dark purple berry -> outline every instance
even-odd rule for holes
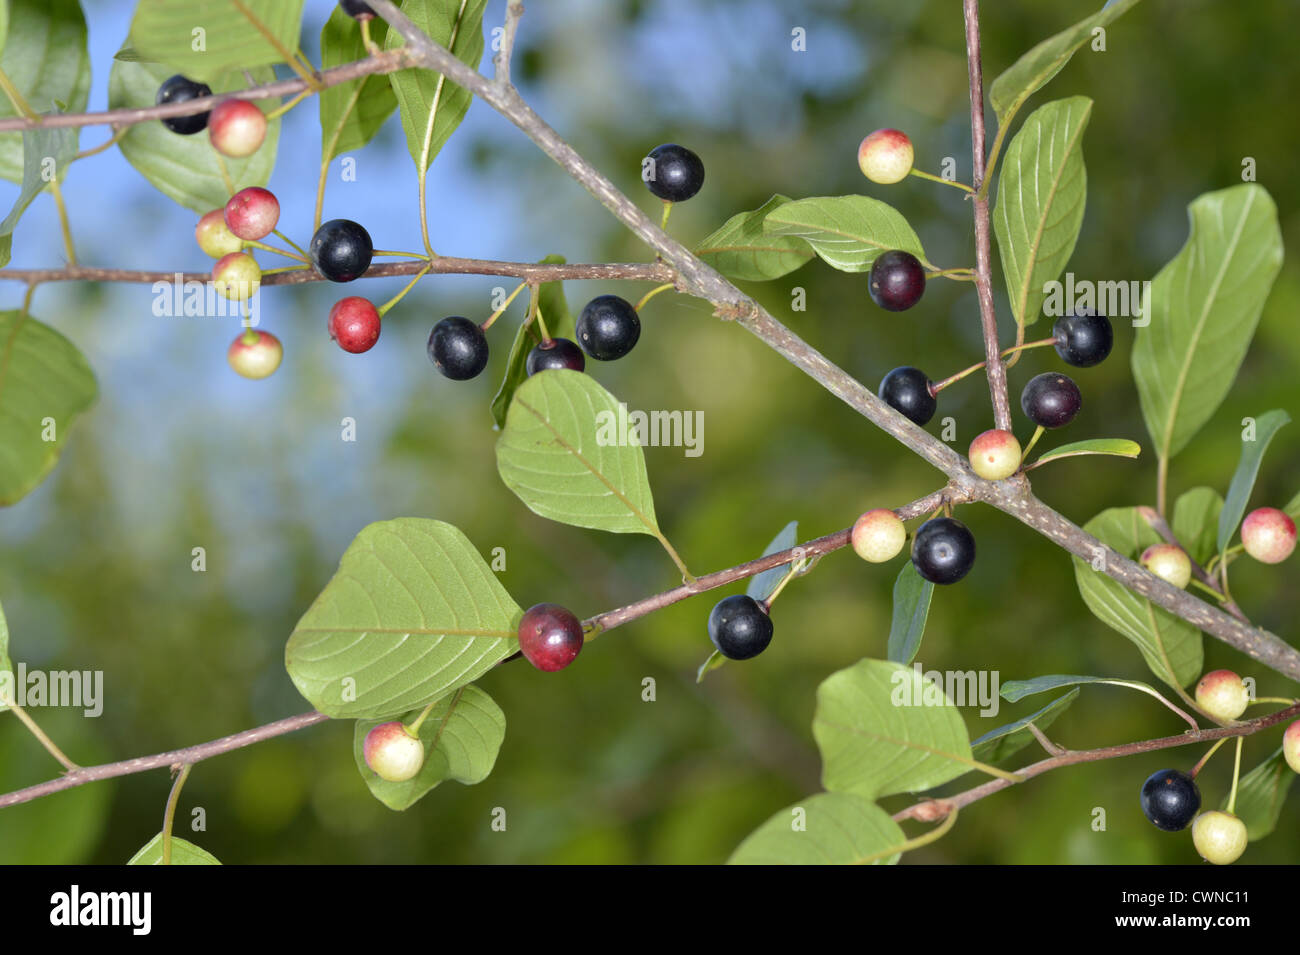
[[[582,624],[571,611],[557,604],[543,603],[532,607],[523,615],[518,630],[518,641],[523,656],[539,670],[551,672],[563,669],[573,662],[583,647],[584,639]]]
[[[896,410],[918,425],[923,426],[932,418],[937,408],[937,400],[931,389],[931,382],[921,370],[908,366],[893,369],[884,377],[879,389],[879,397]]]
[[[309,253],[316,270],[328,280],[336,282],[349,282],[361,276],[370,266],[373,253],[373,246],[370,235],[364,227],[352,220],[334,219],[322,224],[312,238]]]
[[[156,105],[184,102],[212,95],[212,91],[206,84],[195,82],[179,74],[170,77],[161,84],[156,94]],[[184,135],[192,135],[205,129],[208,125],[209,111],[197,114],[165,118],[161,122],[171,131]]]
[[[915,305],[921,298],[925,290],[926,281],[924,268],[915,256],[905,251],[894,250],[883,253],[876,258],[870,271],[868,287],[871,298],[880,307],[890,311],[904,311]]]
[[[1069,423],[1078,413],[1082,404],[1082,397],[1076,384],[1069,377],[1055,373],[1044,373],[1033,378],[1026,384],[1021,396],[1022,410],[1031,421],[1045,428],[1059,428]]]
[[[1152,774],[1143,784],[1140,795],[1140,802],[1143,813],[1158,828],[1165,831],[1181,831],[1192,821],[1201,807],[1201,796],[1194,780],[1190,775],[1174,769],[1165,769]]]
[[[938,517],[927,521],[917,530],[913,544],[911,559],[918,573],[925,579],[937,584],[950,584],[959,581],[970,571],[975,560],[976,550],[974,537],[966,526],[953,518]]]
[[[708,628],[710,639],[721,654],[729,659],[740,660],[752,658],[766,649],[772,639],[774,628],[770,615],[749,595],[734,595],[721,600],[711,611],[708,621]]]
[[[642,165],[642,178],[650,192],[661,199],[673,202],[680,202],[692,198],[700,189],[704,180],[704,166],[699,156],[691,150],[676,144],[663,144],[653,149]]]
[[[529,353],[525,365],[527,373],[530,377],[540,371],[566,369],[581,371],[585,370],[585,359],[582,351],[573,341],[563,338],[555,338],[547,342],[539,343]]]
[[[440,320],[432,329],[427,346],[430,359],[444,376],[454,380],[466,380],[476,377],[487,365],[489,354],[488,344],[481,326],[468,319],[457,315]]]
[[[604,361],[619,359],[631,351],[639,339],[641,325],[635,308],[623,298],[612,295],[602,295],[592,300],[585,306],[576,323],[576,335],[579,343],[587,354],[593,358]]]
[[[1078,367],[1089,367],[1099,364],[1110,354],[1113,346],[1113,331],[1111,323],[1107,317],[1088,310],[1079,310],[1075,313],[1062,316],[1054,323],[1055,350],[1066,363]]]
[[[357,20],[372,19],[375,15],[374,11],[362,0],[340,0],[340,6],[345,14]]]

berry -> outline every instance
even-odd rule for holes
[[[373,347],[379,338],[381,326],[381,315],[370,301],[362,297],[352,296],[340,300],[330,309],[328,325],[330,336],[345,351],[352,353],[363,353]]]
[[[636,310],[629,302],[615,295],[602,295],[587,303],[576,322],[576,335],[584,351],[591,357],[601,361],[616,360],[628,354],[636,344],[639,338],[641,327]]]
[[[346,15],[358,20],[365,20],[373,18],[375,15],[374,11],[362,0],[340,0],[340,6]]]
[[[373,253],[372,239],[366,229],[354,221],[343,219],[334,219],[323,223],[314,234],[309,247],[309,254],[317,271],[328,280],[341,283],[352,281],[364,274],[371,264]]]
[[[232,369],[242,377],[255,380],[266,378],[278,368],[283,356],[283,348],[279,340],[268,332],[252,329],[248,329],[235,340],[228,349],[227,358]]]
[[[1192,836],[1196,850],[1205,860],[1217,865],[1226,865],[1235,862],[1244,852],[1248,842],[1247,827],[1241,819],[1232,814],[1218,810],[1201,813],[1192,824]]]
[[[747,595],[734,595],[723,599],[712,609],[708,621],[708,631],[711,640],[719,652],[728,659],[739,660],[749,659],[764,651],[772,639],[774,628],[770,616],[753,598]]]
[[[937,408],[937,400],[931,389],[931,382],[923,372],[913,367],[906,366],[893,369],[881,382],[878,394],[886,403],[918,425],[923,426],[932,418]]]
[[[162,83],[157,92],[156,105],[183,102],[209,96],[213,93],[206,84],[198,83],[178,74],[169,78]],[[184,135],[191,135],[201,131],[209,125],[209,112],[165,118],[161,122],[171,131]]]
[[[861,141],[858,151],[858,164],[864,175],[873,182],[880,184],[892,184],[901,181],[911,172],[914,159],[914,150],[910,139],[899,130],[886,128],[874,131]]]
[[[548,673],[563,669],[573,662],[583,647],[584,639],[582,624],[572,612],[561,606],[550,603],[542,603],[532,607],[523,615],[518,630],[518,641],[523,656],[538,669]]]
[[[1059,428],[1069,423],[1078,414],[1083,401],[1077,385],[1067,376],[1054,373],[1044,373],[1033,378],[1026,384],[1021,396],[1021,407],[1026,416],[1036,424],[1046,428]]]
[[[673,202],[680,202],[692,198],[701,189],[705,174],[704,166],[699,156],[691,150],[676,144],[663,144],[653,149],[642,165],[642,178],[650,192],[661,199]]]
[[[215,209],[202,216],[195,228],[195,234],[198,245],[205,254],[217,259],[242,249],[242,241],[227,226],[224,217],[224,209]]]
[[[1282,747],[1285,760],[1292,770],[1300,774],[1300,719],[1289,725],[1283,735],[1283,742]]]
[[[366,765],[381,778],[390,782],[401,782],[409,780],[416,776],[424,764],[425,754],[423,743],[398,720],[377,725],[367,733],[363,743],[363,754]]]
[[[1099,364],[1110,354],[1113,346],[1113,328],[1108,318],[1089,310],[1080,309],[1076,313],[1064,315],[1057,319],[1053,327],[1053,334],[1056,340],[1054,347],[1060,357],[1068,364],[1078,367],[1089,367]]]
[[[1179,831],[1185,828],[1195,817],[1201,806],[1201,796],[1195,781],[1190,775],[1174,769],[1165,769],[1152,774],[1142,786],[1140,797],[1142,812],[1157,828],[1166,831]]]
[[[969,452],[969,458],[972,468],[978,476],[987,480],[1001,480],[1011,476],[1019,469],[1022,457],[1021,446],[1012,432],[993,429],[980,434],[972,441]]]
[[[1203,674],[1195,689],[1195,699],[1198,706],[1206,713],[1217,720],[1224,722],[1235,720],[1244,713],[1250,701],[1250,694],[1241,677],[1233,671],[1222,669]]]
[[[529,352],[525,365],[529,377],[541,371],[567,369],[581,371],[585,370],[585,359],[582,351],[573,341],[563,338],[555,338],[547,342],[539,343]]]
[[[257,292],[260,285],[261,270],[254,258],[246,252],[234,252],[224,256],[215,263],[212,273],[212,283],[215,290],[226,298],[238,301],[249,299]]]
[[[276,197],[269,190],[259,187],[248,187],[237,192],[227,203],[224,209],[224,221],[233,234],[244,240],[259,240],[270,234],[275,228],[280,215],[280,206]]]
[[[208,122],[210,141],[214,148],[227,157],[236,158],[248,157],[257,151],[265,139],[268,123],[265,115],[260,108],[250,101],[238,99],[227,99],[218,104],[211,112]]]
[[[476,377],[487,365],[489,354],[488,344],[481,326],[466,318],[455,315],[441,320],[434,325],[428,340],[427,348],[430,359],[445,377],[455,380],[467,380]]]
[[[949,584],[957,582],[969,572],[975,561],[976,550],[974,537],[966,526],[957,520],[947,517],[938,517],[927,521],[917,530],[912,549],[911,559],[919,574],[925,579],[937,584]]]
[[[870,271],[868,288],[871,299],[880,307],[890,311],[904,311],[915,305],[921,298],[925,290],[926,282],[924,269],[918,259],[910,253],[900,250],[892,250],[884,253],[876,258]]]
[[[868,562],[879,563],[889,561],[901,552],[906,540],[906,532],[903,522],[891,509],[873,509],[862,514],[853,525],[850,536],[850,542],[857,555]]]
[[[1178,588],[1186,588],[1190,581],[1192,573],[1190,559],[1184,550],[1176,545],[1169,544],[1151,545],[1145,549],[1140,558],[1140,563],[1156,576]]]
[[[1292,518],[1283,511],[1270,507],[1261,507],[1248,514],[1243,522],[1241,532],[1242,544],[1249,555],[1259,561],[1269,564],[1276,564],[1286,559],[1296,547],[1297,537],[1296,525]]]

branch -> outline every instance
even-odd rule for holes
[[[1194,577],[1222,598],[1222,604],[1224,609],[1238,619],[1246,623],[1250,622],[1246,615],[1236,603],[1225,595],[1218,581],[1209,574],[1191,555],[1178,539],[1165,519],[1153,508],[1144,506],[1137,508],[1140,514],[1152,528],[1168,543],[1178,547],[1187,555]]]
[[[511,85],[511,61],[519,21],[524,12],[524,6],[517,0],[508,0],[500,49],[494,58],[496,82],[504,88]]]
[[[1024,780],[1064,766],[1097,761],[1234,737],[1245,737],[1300,715],[1300,702],[1267,716],[1238,725],[1185,732],[1178,735],[1083,751],[1067,751],[1017,770],[1016,774]],[[930,822],[1012,785],[1009,780],[998,778],[953,796],[919,802],[895,814],[893,820],[915,819]]]
[[[965,25],[970,93],[974,192],[971,197],[974,207],[976,250],[975,278],[986,357],[985,368],[990,390],[996,428],[1008,431],[1012,428],[1005,366],[1001,359],[992,287],[990,218],[987,194],[982,188],[986,174],[986,145],[978,0],[964,0]]]

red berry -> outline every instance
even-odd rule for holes
[[[521,652],[535,667],[542,671],[551,672],[563,669],[572,663],[582,649],[584,639],[582,624],[572,612],[561,606],[549,603],[542,603],[532,607],[523,615],[518,630],[518,638]]]
[[[252,155],[260,148],[267,132],[267,118],[260,108],[248,100],[228,99],[220,103],[211,111],[208,122],[210,140],[214,148],[228,157],[242,158]]]
[[[227,203],[224,209],[224,221],[234,235],[246,240],[259,240],[270,234],[276,227],[280,214],[280,206],[274,194],[262,187],[248,187],[237,192]]]
[[[1241,533],[1243,547],[1250,556],[1264,563],[1275,564],[1284,560],[1295,550],[1297,539],[1296,525],[1290,516],[1283,511],[1273,507],[1262,507],[1251,512],[1243,521]]]
[[[373,304],[365,298],[352,296],[341,300],[334,305],[329,314],[329,333],[342,349],[351,353],[364,353],[374,346],[380,336],[381,317]]]

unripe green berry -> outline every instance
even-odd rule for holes
[[[198,245],[204,253],[215,259],[219,259],[229,254],[242,250],[242,240],[232,232],[225,222],[223,209],[216,209],[205,214],[196,225],[195,234]]]
[[[261,271],[255,259],[247,252],[235,252],[224,256],[215,263],[212,273],[212,284],[217,293],[232,300],[241,301],[251,298],[260,288]]]
[[[227,360],[233,370],[242,377],[254,380],[264,379],[272,374],[279,366],[283,357],[283,346],[275,336],[268,332],[250,328],[236,338],[229,348],[227,354]]]
[[[913,166],[914,150],[910,139],[901,131],[894,129],[878,129],[863,139],[858,149],[858,161],[860,169],[870,181],[881,184],[894,184],[907,177]]]
[[[906,532],[903,522],[893,511],[885,509],[873,509],[862,514],[853,525],[850,537],[851,546],[860,558],[873,563],[881,563],[892,559],[900,553],[906,541]]]
[[[1180,547],[1170,544],[1161,544],[1148,547],[1141,556],[1141,562],[1151,573],[1178,588],[1185,588],[1191,580],[1191,564],[1188,555]]]
[[[417,737],[412,735],[399,720],[377,725],[368,732],[363,743],[363,756],[368,767],[384,780],[391,782],[402,782],[414,778],[423,766],[425,755],[423,743]]]
[[[972,468],[978,476],[987,480],[1002,480],[1009,477],[1019,469],[1022,457],[1022,449],[1014,434],[1008,431],[993,429],[982,433],[973,440],[969,452],[969,458]]]
[[[1292,770],[1300,774],[1300,719],[1289,725],[1284,733],[1282,747],[1285,760]]]
[[[1203,675],[1197,684],[1195,691],[1195,699],[1198,706],[1213,718],[1225,722],[1237,719],[1244,713],[1250,701],[1249,692],[1241,677],[1231,670],[1219,669]]]
[[[1192,836],[1196,850],[1205,860],[1217,865],[1231,864],[1241,857],[1248,843],[1247,827],[1241,819],[1229,813],[1216,810],[1203,813],[1196,818],[1192,825]]]

